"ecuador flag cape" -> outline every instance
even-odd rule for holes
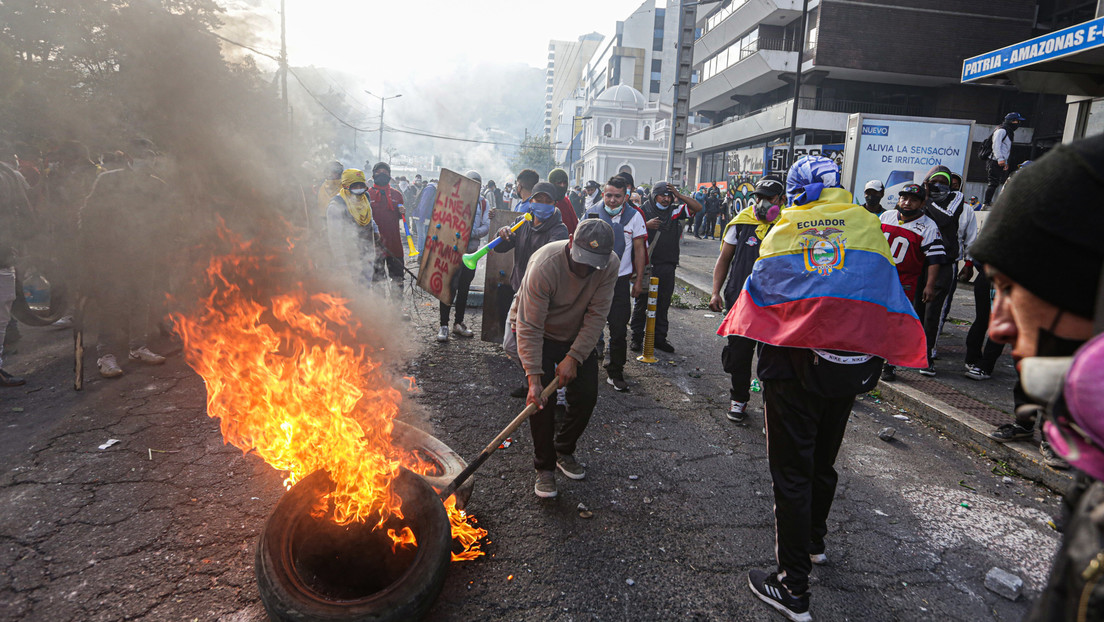
[[[921,324],[903,290],[878,219],[861,206],[853,204],[851,194],[841,189],[825,189],[817,201],[784,209],[779,220],[762,243],[759,256],[739,298],[719,328],[719,336],[738,335],[769,344],[788,347],[848,351],[874,355],[886,359],[890,364],[916,368],[927,367],[925,336]]]

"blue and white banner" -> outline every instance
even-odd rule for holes
[[[1046,61],[1052,60],[1094,48],[1104,46],[1104,16],[1096,19],[1035,38],[967,59],[963,63],[962,82],[968,82]]]
[[[882,204],[885,209],[893,209],[898,199],[897,193],[906,185],[913,183],[922,184],[927,171],[938,165],[946,166],[953,172],[963,174],[971,144],[971,124],[967,122],[957,123],[914,121],[879,118],[863,118],[860,139],[857,143],[855,162],[854,195],[858,203],[863,201],[863,190],[867,181],[876,180],[883,182],[885,190]]]

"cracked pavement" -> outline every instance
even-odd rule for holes
[[[747,588],[747,570],[773,567],[773,514],[759,394],[754,394],[749,425],[737,426],[726,420],[728,379],[720,367],[719,315],[707,311],[671,309],[671,341],[679,351],[651,367],[631,361],[626,370],[631,393],[615,393],[600,372],[599,403],[576,456],[589,470],[581,482],[558,476],[559,498],[543,501],[533,495],[532,447],[527,424],[478,471],[469,510],[490,533],[486,557],[451,565],[443,593],[428,615],[433,620],[775,619]],[[252,568],[256,539],[283,489],[282,476],[257,458],[223,444],[217,421],[206,417],[204,383],[176,356],[163,367],[126,367],[129,373],[116,381],[101,380],[90,367],[85,392],[73,393],[70,333],[25,328],[19,354],[9,357],[11,370],[28,378],[28,385],[0,394],[0,620],[265,620]],[[1045,522],[1058,512],[1058,499],[1044,488],[994,472],[995,464],[901,413],[869,394],[856,404],[837,465],[841,480],[829,522],[828,566],[813,568],[811,613],[820,620],[1019,620],[1045,581],[1059,537]],[[522,377],[493,344],[461,339],[436,344],[436,303],[420,295],[409,331],[417,354],[411,361],[394,361],[396,376],[414,375],[419,388],[403,402],[403,419],[431,424],[438,438],[471,459],[523,408],[523,400],[507,397]],[[983,588],[984,574],[995,565],[1024,578],[1026,596],[1013,603]],[[898,431],[890,444],[875,436],[886,425]],[[591,519],[579,517],[579,502],[594,512]],[[468,320],[478,332],[479,311]]]

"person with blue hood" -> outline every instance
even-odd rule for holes
[[[793,621],[811,620],[809,575],[813,564],[827,564],[828,517],[839,478],[834,466],[856,396],[876,387],[884,358],[895,365],[916,366],[926,361],[923,328],[902,288],[880,221],[840,187],[839,167],[822,156],[805,156],[793,164],[787,176],[786,192],[790,204],[762,240],[758,260],[717,334],[760,341],[757,375],[763,383],[768,463],[773,485],[776,568],[749,570],[747,583],[755,596]]]

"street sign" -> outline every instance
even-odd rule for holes
[[[1104,46],[1104,16],[1096,19],[964,60],[961,81],[968,82],[1081,52],[1099,47]]]

